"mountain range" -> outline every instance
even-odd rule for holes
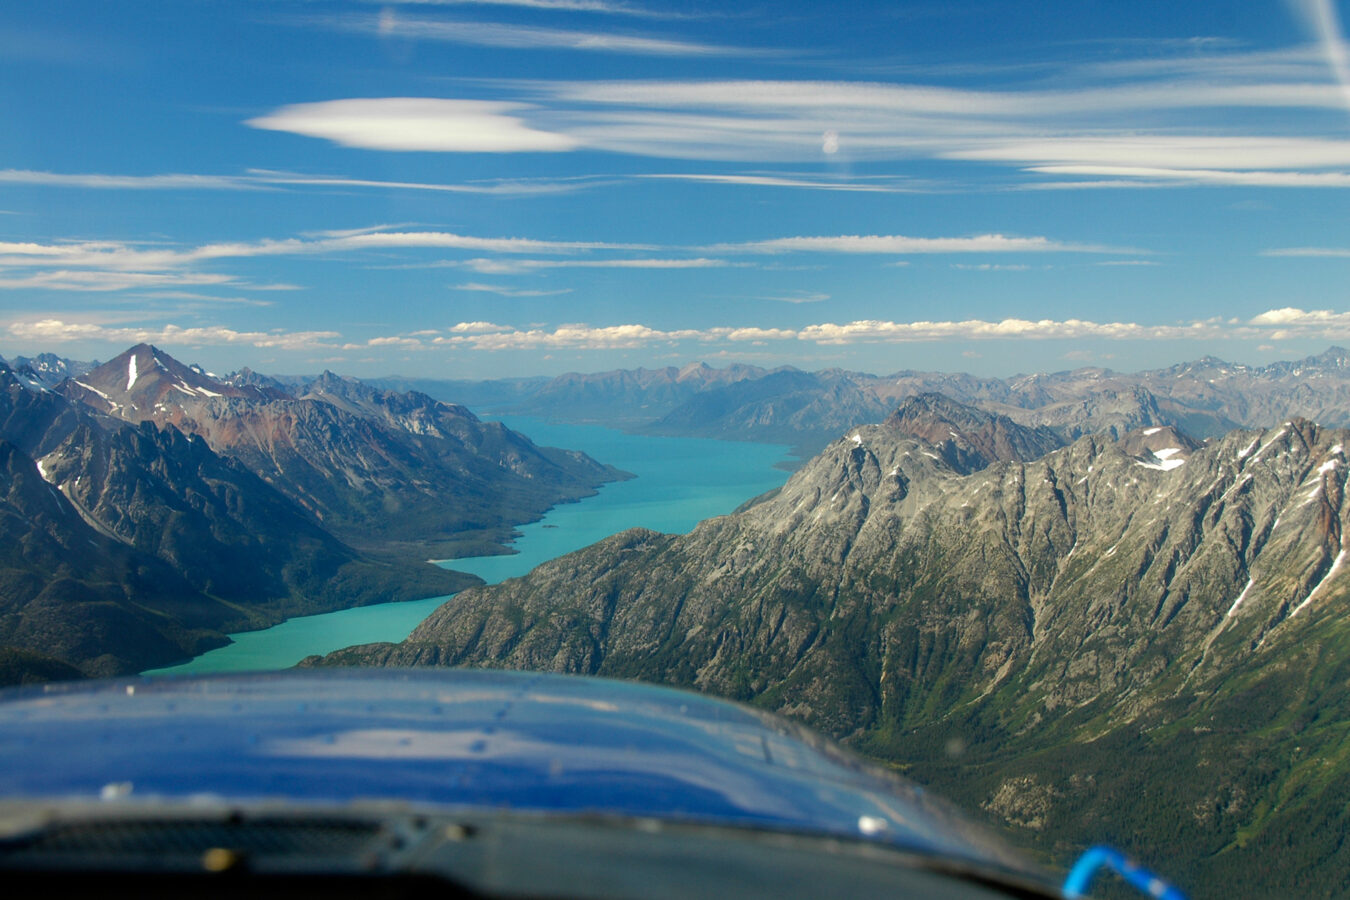
[[[1045,426],[1068,442],[1086,434],[1122,434],[1132,429],[1171,424],[1198,438],[1216,437],[1238,427],[1261,427],[1297,416],[1337,427],[1350,427],[1350,351],[1333,346],[1315,357],[1260,366],[1235,364],[1211,357],[1156,370],[1125,374],[1094,367],[997,379],[956,373],[904,370],[885,376],[834,369],[806,372],[789,367],[771,370],[741,364],[718,369],[700,363],[679,368],[625,370],[495,382],[417,382],[421,390],[445,399],[470,397],[485,408],[577,422],[603,422],[641,433],[791,444],[803,458],[813,455],[852,425],[881,422],[909,397],[932,392],[1031,427]]]
[[[479,579],[426,564],[427,557],[501,551],[513,525],[536,518],[551,505],[584,496],[623,474],[575,452],[537,446],[516,432],[420,394],[383,391],[331,375],[309,380],[297,396],[281,381],[242,373],[221,380],[151,347],[139,344],[102,366],[39,358],[16,370],[0,363],[0,445],[5,452],[3,517],[8,550],[0,577],[0,670],[10,682],[70,670],[101,675],[133,672],[181,660],[228,641],[224,633],[273,625],[288,617],[378,602],[449,594]]]
[[[1000,820],[1023,841],[1055,859],[1094,839],[1146,853],[1200,896],[1219,896],[1235,883],[1256,894],[1339,893],[1350,883],[1350,864],[1338,842],[1350,826],[1350,758],[1344,736],[1350,717],[1350,620],[1343,612],[1350,590],[1344,564],[1349,432],[1296,418],[1267,429],[1237,430],[1200,444],[1168,425],[1083,437],[1044,454],[1031,438],[1044,433],[930,395],[914,398],[881,424],[853,427],[803,466],[780,491],[731,516],[707,520],[685,536],[633,530],[542,565],[525,577],[463,592],[439,608],[402,643],[349,648],[306,665],[468,665],[598,674],[686,686],[758,704],[798,718]]]

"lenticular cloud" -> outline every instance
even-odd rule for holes
[[[528,108],[526,104],[502,102],[424,98],[377,98],[369,99],[349,99],[290,105],[245,123],[253,127],[327,139],[347,147],[399,151],[486,152],[568,151],[579,145],[574,138],[532,128],[514,113]]]

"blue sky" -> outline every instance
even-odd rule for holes
[[[1342,29],[1350,4],[1328,0],[1153,2],[680,3],[597,0],[135,2],[7,3],[0,20],[0,353],[106,359],[142,339],[214,370],[489,377],[709,361],[889,372],[912,367],[1003,375],[1096,364],[1129,371],[1211,354],[1250,364],[1297,356],[1350,340],[1350,57]]]

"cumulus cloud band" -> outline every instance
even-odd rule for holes
[[[631,349],[687,342],[700,345],[802,342],[820,345],[887,344],[945,341],[1106,339],[1131,340],[1350,338],[1350,312],[1283,308],[1268,310],[1245,321],[1213,319],[1174,324],[1014,318],[900,322],[877,320],[811,324],[798,329],[755,326],[721,326],[709,328],[661,329],[638,323],[598,326],[581,323],[525,329],[484,321],[461,322],[443,329],[426,329],[410,334],[372,337],[360,343],[332,344],[343,336],[336,331],[273,332],[243,332],[221,327],[182,328],[173,324],[141,327],[74,322],[53,318],[11,321],[5,328],[12,338],[36,344],[54,344],[74,341],[143,342],[188,346],[235,344],[295,350],[397,347],[406,349],[461,348],[483,351],[538,350],[598,350]]]

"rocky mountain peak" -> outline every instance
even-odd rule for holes
[[[995,414],[956,401],[938,392],[923,392],[906,399],[882,425],[896,434],[915,438],[933,446],[939,456],[955,471],[967,473],[981,469],[997,461],[1035,459],[1065,444],[1061,437],[1044,426],[1034,428],[1018,424],[1005,415]]]
[[[11,367],[0,360],[0,389],[6,389],[13,385],[25,390],[35,392],[47,392],[49,388],[39,374],[26,364]]]
[[[98,362],[86,362],[63,358],[49,352],[44,352],[30,358],[19,356],[9,360],[9,366],[17,372],[24,369],[30,370],[46,387],[54,387],[67,377],[80,375],[98,366]]]
[[[69,378],[60,385],[60,391],[69,398],[103,413],[134,422],[152,420],[161,424],[176,423],[186,414],[190,416],[201,404],[222,397],[261,398],[263,393],[258,388],[233,386],[211,377],[199,369],[185,365],[167,353],[143,342],[134,346],[111,360],[78,377]]]
[[[1180,467],[1201,445],[1173,426],[1166,425],[1137,429],[1129,432],[1120,439],[1119,446],[1123,452],[1133,457],[1142,466],[1168,471]]]

